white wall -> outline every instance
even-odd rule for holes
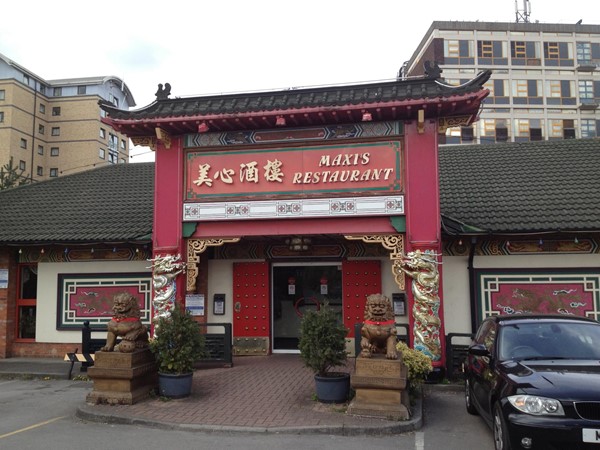
[[[147,267],[150,263],[146,261],[113,261],[107,262],[95,262],[49,263],[42,262],[38,264],[37,306],[36,311],[37,316],[36,325],[36,342],[59,343],[70,343],[81,342],[81,330],[67,331],[56,331],[58,295],[58,274],[83,273],[114,273],[137,272],[151,272]],[[105,337],[107,333],[94,333],[94,337]]]

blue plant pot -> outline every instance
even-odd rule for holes
[[[347,373],[331,373],[326,376],[315,375],[315,383],[317,399],[323,403],[344,403],[348,399],[350,387],[350,375]]]
[[[160,373],[158,374],[159,384],[159,395],[170,398],[182,398],[190,395],[192,387],[193,372],[185,374],[178,374]]]

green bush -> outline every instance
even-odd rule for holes
[[[403,361],[408,369],[408,376],[409,386],[411,390],[416,390],[423,382],[427,376],[433,369],[431,359],[420,351],[409,348],[405,343],[401,341],[397,343],[396,348],[403,356]]]
[[[204,337],[190,312],[177,304],[171,311],[170,318],[160,317],[158,324],[155,337],[150,340],[150,348],[155,355],[158,365],[158,373],[182,374],[192,372],[196,361],[206,355]]]
[[[314,373],[320,376],[326,376],[329,371],[336,366],[340,366],[346,362],[347,356],[345,339],[347,335],[347,330],[340,322],[338,315],[328,304],[323,304],[319,311],[306,311],[301,321],[299,347],[301,357],[306,367],[312,369]]]

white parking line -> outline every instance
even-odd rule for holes
[[[67,417],[68,416],[61,416],[36,424],[8,433],[1,435],[0,434],[0,439],[2,439],[16,434],[34,429],[54,422]]]
[[[415,450],[424,450],[424,433],[422,432],[416,432],[415,435]]]

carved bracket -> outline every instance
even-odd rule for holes
[[[157,126],[155,130],[157,139],[163,142],[163,144],[166,149],[170,149],[172,140],[170,135],[164,130],[158,127]]]
[[[209,246],[221,246],[226,243],[234,243],[239,242],[240,238],[221,238],[217,239],[188,239],[187,270],[187,291],[192,293],[195,289],[197,277],[199,272],[198,269],[200,254],[204,252]]]
[[[157,140],[155,137],[149,136],[140,136],[136,137],[132,137],[131,139],[134,146],[143,146],[151,148],[154,151],[156,151],[157,145]]]
[[[442,117],[439,118],[438,127],[438,134],[444,134],[448,128],[451,128],[461,126],[468,126],[471,122],[472,118],[471,114],[466,116]]]
[[[390,258],[392,261],[392,271],[394,279],[400,290],[405,291],[405,280],[404,273],[402,270],[402,264],[404,253],[404,244],[403,235],[366,235],[360,236],[346,235],[345,238],[349,240],[361,240],[366,243],[378,243],[388,250],[390,250]]]

